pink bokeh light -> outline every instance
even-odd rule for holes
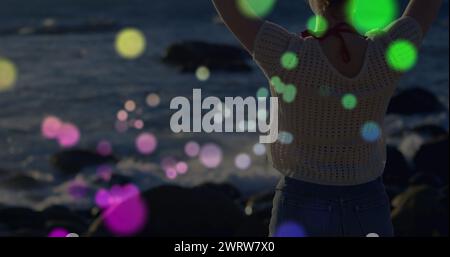
[[[41,125],[41,132],[44,137],[48,139],[54,139],[58,137],[58,134],[61,127],[63,123],[60,119],[54,116],[47,116],[43,121]]]
[[[138,119],[139,120],[135,120],[134,123],[134,127],[139,130],[144,128],[144,123],[143,121]]]
[[[208,143],[203,146],[200,151],[199,157],[200,161],[205,167],[210,168],[217,168],[220,164],[221,163],[223,158],[223,154],[221,148],[217,145],[213,143]]]
[[[80,133],[78,129],[74,124],[70,123],[63,123],[59,130],[57,137],[58,139],[59,145],[64,148],[67,148],[75,146],[79,142],[80,138]]]
[[[200,146],[197,142],[191,141],[187,143],[186,144],[184,150],[185,150],[185,154],[190,157],[194,157],[198,156],[198,155],[200,151]]]
[[[135,145],[139,153],[146,155],[148,155],[152,153],[156,150],[157,146],[157,140],[155,136],[153,134],[149,133],[142,133],[137,137],[135,141]]]
[[[117,118],[118,120],[123,122],[127,120],[128,118],[128,113],[124,110],[120,110],[117,114]]]
[[[183,174],[187,173],[188,169],[188,164],[186,162],[182,162],[182,161],[176,164],[175,168],[177,172],[177,173],[182,174]]]
[[[172,180],[176,179],[177,175],[177,170],[175,168],[171,167],[166,169],[165,168],[165,173],[167,178],[171,180]]]

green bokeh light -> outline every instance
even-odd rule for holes
[[[271,78],[271,83],[274,88],[276,92],[280,94],[284,92],[285,88],[285,86],[283,82],[282,82],[280,77],[276,76],[275,76]]]
[[[285,87],[282,99],[287,103],[291,103],[295,100],[297,93],[297,87],[296,89],[295,85],[289,84]]]
[[[309,18],[307,22],[307,28],[309,32],[317,37],[320,37],[325,34],[328,29],[328,22],[325,17],[318,15],[317,15]]]
[[[406,40],[398,40],[391,43],[387,50],[386,55],[386,59],[389,66],[394,70],[402,72],[407,71],[414,67],[417,61],[417,50],[415,46],[410,42]]]
[[[347,94],[343,96],[342,100],[342,104],[345,109],[350,110],[354,109],[357,105],[358,101],[355,95],[351,94]]]
[[[263,87],[259,89],[258,88],[257,94],[256,94],[258,98],[267,98],[269,96],[269,92],[267,88]]]
[[[346,10],[348,19],[351,24],[358,30],[358,32],[364,35],[369,31],[375,29],[383,29],[396,19],[398,11],[398,4],[396,0],[349,0]]]
[[[275,6],[277,0],[236,0],[237,2],[238,9],[240,10],[241,14],[248,18],[255,19],[265,17],[270,14],[270,13],[273,9]]]
[[[289,52],[284,53],[281,58],[281,63],[284,68],[288,70],[292,70],[296,68],[298,66],[299,60],[297,54],[293,52],[287,51]]]

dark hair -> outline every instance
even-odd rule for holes
[[[318,1],[320,5],[320,9],[324,12],[329,8],[340,8],[348,1],[346,0],[315,0]]]

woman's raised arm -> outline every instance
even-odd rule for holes
[[[427,32],[430,27],[438,14],[440,7],[442,3],[442,0],[411,0],[407,7],[403,15],[414,18],[420,25],[422,29],[423,35]]]
[[[238,7],[237,0],[213,0],[214,5],[222,19],[228,28],[236,37],[247,50],[251,53],[253,52],[253,48],[254,42],[260,28],[263,23],[263,20],[256,18],[249,18],[242,14]]]

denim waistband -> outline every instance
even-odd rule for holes
[[[310,196],[314,196],[322,198],[331,199],[341,198],[350,199],[355,199],[364,197],[368,195],[377,194],[385,194],[386,192],[382,179],[382,177],[377,178],[377,179],[367,183],[357,185],[345,186],[333,186],[316,184],[303,181],[289,177],[283,176],[277,186],[277,189],[286,192],[299,195]]]

